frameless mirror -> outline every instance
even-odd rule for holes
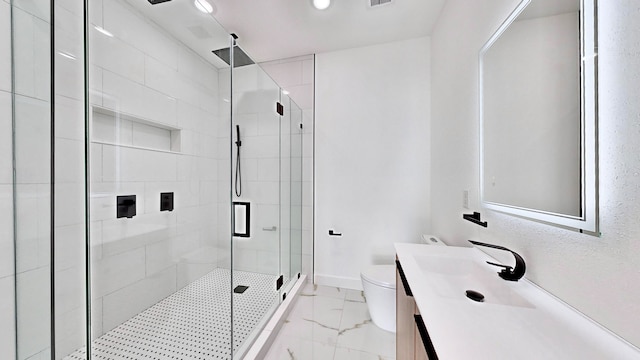
[[[596,5],[595,0],[523,0],[480,51],[480,71],[481,201],[485,208],[596,234],[598,230],[597,211],[597,93],[596,84],[597,56]]]

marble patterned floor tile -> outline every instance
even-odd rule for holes
[[[353,349],[343,348],[337,347],[333,359],[336,360],[392,360],[396,357],[388,357],[370,353]]]
[[[355,290],[348,289],[346,292],[345,300],[347,301],[360,302],[366,302],[365,296],[364,295],[364,291],[359,290]]]
[[[266,360],[322,360],[333,359],[336,348],[333,346],[306,340],[294,341],[287,341],[287,339],[283,337],[276,340],[276,342],[271,347],[265,359]]]
[[[310,283],[305,286],[300,295],[301,296],[322,296],[335,298],[344,299],[347,291],[344,289],[334,287],[312,284]]]
[[[380,355],[390,357],[395,356],[395,333],[389,332],[378,328],[371,320],[366,303],[352,302],[345,302],[337,343],[338,347],[346,348],[369,352]]]
[[[335,359],[340,360],[346,359],[363,360],[390,360],[395,358],[395,334],[378,328],[371,321],[367,306],[366,301],[361,291],[334,288],[330,287],[307,285],[300,295],[273,343],[267,356],[266,360],[314,360],[318,359],[327,360]]]
[[[329,344],[335,346],[337,340],[344,302],[340,299],[319,296],[311,297],[299,297],[288,318],[279,333],[283,336],[295,339],[300,339]]]

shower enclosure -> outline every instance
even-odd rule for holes
[[[1,179],[2,195],[12,203],[14,270],[6,276],[14,283],[15,335],[11,341],[17,359],[112,359],[145,358],[240,359],[300,277],[302,229],[302,111],[271,78],[240,49],[242,39],[230,34],[192,1],[168,1],[155,4],[140,0],[93,0],[35,5],[25,1],[0,2],[0,26],[8,19],[11,27],[11,87],[0,82],[0,99],[10,102],[12,158],[0,164],[11,163],[14,175]]]

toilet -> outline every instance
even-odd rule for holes
[[[367,304],[373,323],[380,328],[395,333],[396,329],[396,269],[395,265],[374,265],[364,268],[361,272],[361,279]],[[421,243],[432,245],[446,245],[439,239],[430,235],[422,235],[422,239]]]
[[[373,265],[362,270],[361,277],[365,296],[370,315],[374,324],[380,328],[395,333],[396,327],[396,297],[395,290],[396,286],[395,275],[395,265]]]

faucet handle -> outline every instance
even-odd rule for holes
[[[511,271],[513,270],[513,267],[496,263],[490,262],[491,261],[486,261],[487,264],[493,265],[499,267],[501,267],[510,272]]]
[[[526,265],[524,259],[520,255],[513,251],[509,249],[502,246],[490,244],[469,240],[469,242],[473,244],[478,246],[482,246],[506,251],[510,252],[515,258],[516,262],[515,267],[512,267],[487,261],[488,264],[504,268],[498,274],[502,279],[510,281],[517,281],[524,276],[526,269]]]

